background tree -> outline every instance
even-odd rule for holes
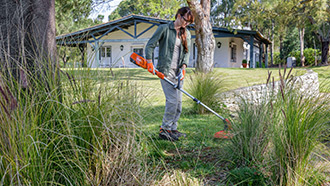
[[[93,20],[88,18],[92,10],[93,2],[93,0],[56,0],[55,2],[56,14],[56,30],[58,35],[65,33],[69,33],[72,32],[89,25],[89,24],[93,24]]]
[[[211,20],[212,24],[216,26],[227,27],[229,26],[231,21],[231,17],[233,16],[233,11],[232,13],[233,7],[236,1],[234,0],[212,0],[211,3]]]
[[[271,1],[265,0],[257,1],[237,0],[234,6],[234,11],[236,11],[236,15],[233,17],[232,26],[249,26],[252,30],[256,30],[262,33],[272,41],[271,54],[273,54],[276,49],[280,52],[280,59],[285,63],[285,58],[289,55],[292,50],[298,50],[292,46],[293,43],[289,44],[289,41],[295,41],[293,37],[288,35],[292,35],[292,26],[297,27],[299,32],[298,38],[300,38],[300,58],[302,62],[301,64],[304,65],[304,55],[303,51],[305,47],[304,45],[305,37],[304,38],[305,33],[306,21],[309,13],[305,9],[303,4],[301,4],[299,0],[286,1],[282,0],[277,0]],[[273,63],[273,56],[271,56],[271,66]],[[278,48],[274,47],[277,46]]]
[[[214,25],[226,27],[230,29],[250,29],[258,31],[273,42],[270,51],[270,65],[274,65],[274,59],[281,63],[285,63],[288,56],[294,51],[296,57],[296,50],[300,50],[300,54],[301,64],[305,64],[303,51],[307,48],[318,48],[322,50],[322,65],[327,63],[329,47],[330,36],[329,32],[330,28],[329,18],[330,14],[329,12],[330,0],[291,0],[293,1],[280,0],[212,0],[212,5],[210,9],[211,14],[208,18],[208,6],[202,6],[207,1],[199,1],[187,0],[192,9],[202,7],[200,11],[201,15],[205,15],[204,20],[211,21]],[[145,1],[139,0],[133,2],[132,0],[124,0],[108,19],[113,19],[128,15],[133,13],[143,15],[164,18],[170,18],[174,16],[176,10],[186,3],[182,1],[172,4],[167,1],[155,0],[149,0]],[[198,49],[199,58],[211,54],[204,50],[208,42],[201,41],[196,38],[196,42]],[[196,24],[196,35],[203,33],[205,32],[197,29],[202,26],[207,30],[211,30],[211,25],[201,25],[205,22],[200,20],[203,16],[200,16],[196,10],[196,19],[199,20]],[[281,54],[274,58],[273,54],[281,51]],[[172,12],[167,10],[167,7],[171,7]],[[297,33],[293,27],[299,28]],[[296,41],[299,41],[298,49]],[[290,41],[294,41],[294,44],[290,43]],[[292,38],[290,35],[296,35]],[[212,42],[209,42],[211,48]],[[319,58],[315,55],[315,59]],[[197,64],[196,68],[200,68]],[[315,37],[318,39],[315,42]],[[279,56],[282,58],[277,58]]]
[[[160,18],[169,19],[174,19],[175,15],[177,11],[185,1],[181,0],[176,1],[170,0],[123,0],[118,6],[115,11],[110,14],[108,18],[110,22],[110,20],[118,19],[118,18],[132,14],[142,15]]]
[[[289,34],[286,35],[283,41],[283,45],[282,50],[280,54],[281,58],[284,59],[285,59],[291,55],[289,54],[293,51],[297,51],[300,50],[300,42],[299,33],[300,29],[295,27],[296,26],[290,26],[292,27],[288,27],[287,30]]]
[[[195,18],[195,28],[196,38],[195,40],[198,51],[198,54],[196,67],[196,71],[200,72],[207,73],[213,70],[214,59],[215,39],[213,34],[212,25],[210,21],[210,17],[211,1],[209,0],[187,0],[187,2]]]
[[[94,20],[88,17],[92,14],[93,9],[97,4],[102,2],[90,0],[55,0],[56,17],[55,15],[56,21],[56,29],[57,35],[65,34],[79,30],[88,27],[101,23],[104,17],[103,15],[98,15],[96,19]],[[67,63],[72,62],[72,63],[76,61],[81,61],[81,52],[78,47],[71,47],[60,46],[58,49],[58,55],[61,60],[61,64],[60,62],[61,67],[66,67]],[[84,66],[84,64],[81,65]]]
[[[330,0],[316,0],[312,1],[310,0],[307,0],[303,1],[304,8],[306,8],[307,15],[312,27],[315,34],[319,40],[321,44],[321,58],[322,56],[321,63],[323,65],[328,65],[329,48],[330,40]]]

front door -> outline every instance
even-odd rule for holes
[[[101,59],[100,62],[100,67],[111,67],[112,65],[112,53],[111,46],[103,46],[105,47],[101,47],[100,54]]]

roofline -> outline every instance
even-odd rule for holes
[[[140,15],[130,14],[130,15],[116,19],[117,20],[108,21],[110,22],[103,23],[96,25],[83,29],[73,32],[66,34],[62,34],[58,36],[56,36],[56,40],[71,36],[75,35],[80,34],[91,31],[92,30],[110,25],[127,20],[131,19],[132,18],[138,18],[145,19],[147,18],[153,20],[151,21],[164,22],[170,22],[171,20],[162,19],[158,18],[149,17]]]
[[[56,40],[59,40],[68,37],[85,33],[87,33],[93,30],[98,30],[96,29],[108,26],[121,22],[131,19],[139,19],[146,20],[163,23],[174,21],[172,20],[164,19],[139,15],[132,14],[127,16],[123,17],[104,23],[96,25],[83,29],[73,32],[66,34],[62,34],[56,37]],[[226,28],[214,26],[212,26],[212,30],[215,31],[229,32],[230,33],[236,32],[239,34],[243,34],[254,35],[258,37],[258,39],[259,39],[268,44],[271,44],[271,41],[264,37],[261,33],[257,31],[245,30],[235,29],[232,31]],[[194,29],[194,26],[189,26]]]

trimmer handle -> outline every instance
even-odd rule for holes
[[[134,52],[133,52],[130,57],[130,61],[135,64],[145,69],[147,69],[147,60],[138,54]],[[160,79],[164,79],[165,75],[157,70],[155,68],[155,73]]]

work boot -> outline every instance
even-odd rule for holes
[[[186,137],[186,134],[184,133],[182,133],[177,130],[171,130],[172,133],[178,138],[182,137]]]
[[[159,138],[160,137],[162,139],[172,141],[177,141],[178,139],[178,137],[177,136],[173,134],[171,130],[167,130],[160,128]]]

